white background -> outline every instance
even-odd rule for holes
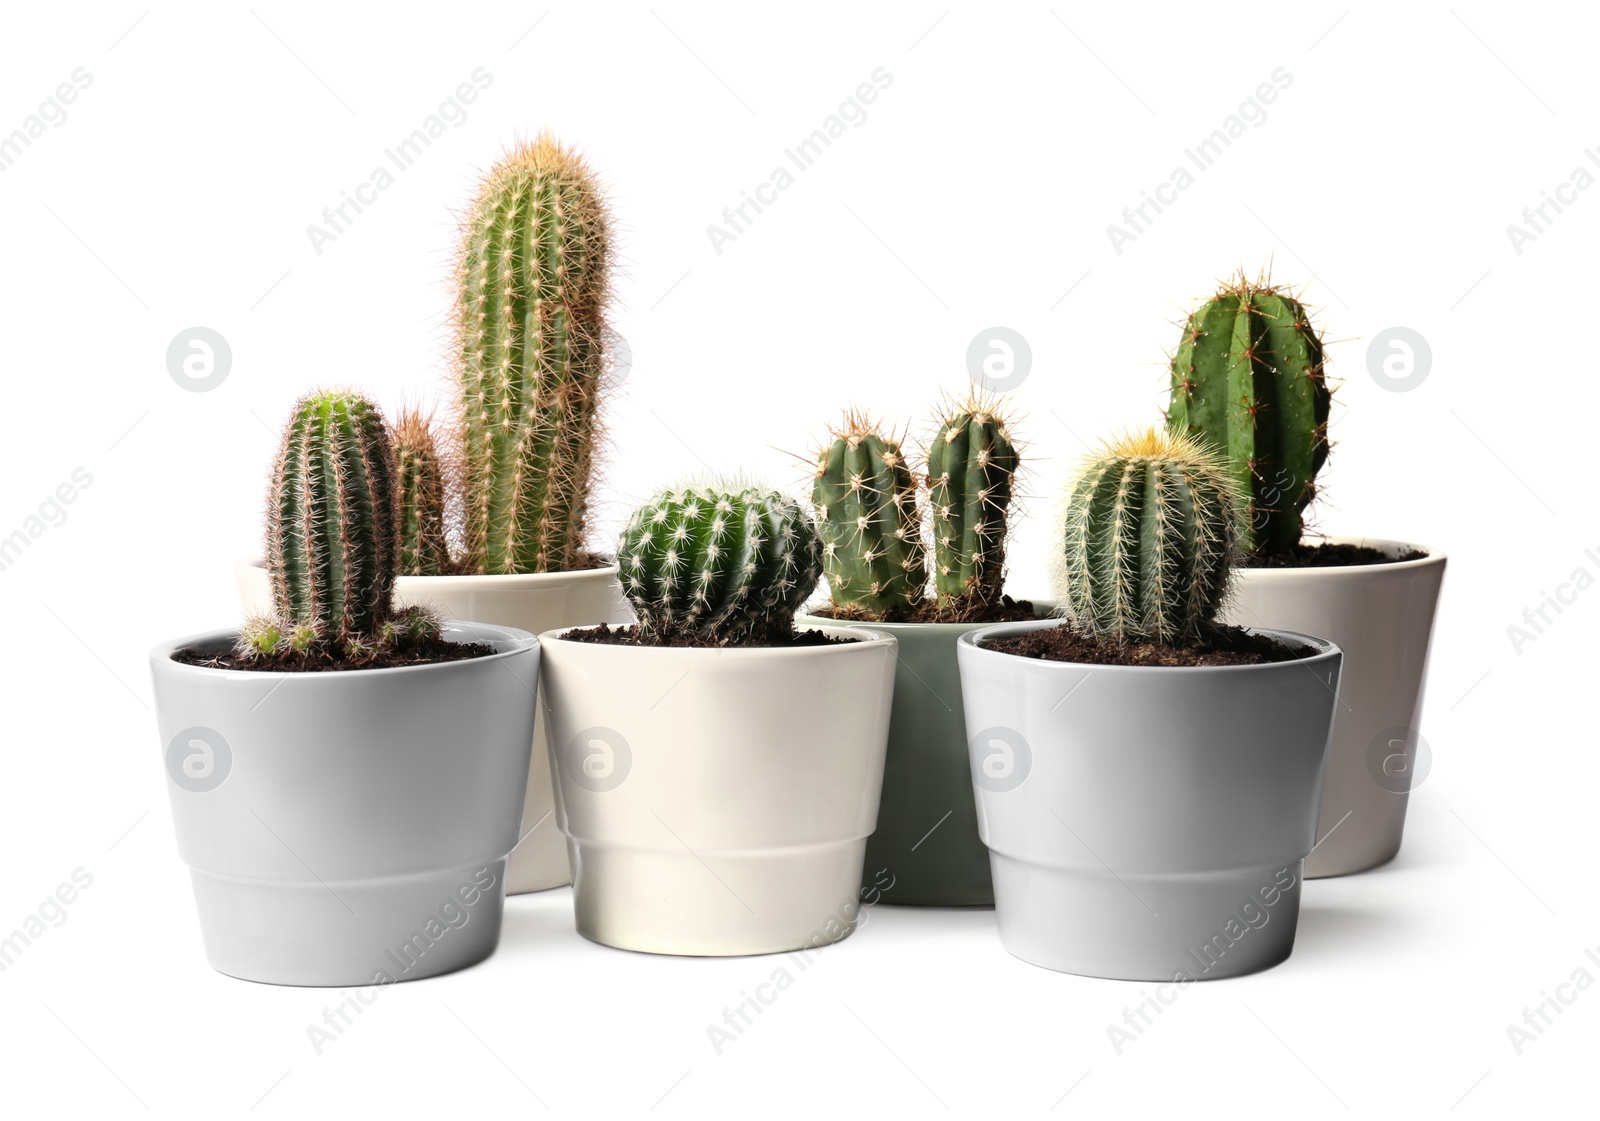
[[[1600,948],[1593,880],[1593,634],[1600,593],[1586,592],[1518,651],[1506,628],[1595,557],[1592,324],[1600,190],[1589,190],[1517,253],[1506,226],[1569,178],[1600,138],[1592,81],[1596,20],[1573,9],[1373,5],[901,6],[699,7],[284,4],[12,5],[0,24],[0,136],[19,126],[79,66],[93,83],[0,177],[0,344],[4,357],[0,537],[19,527],[79,467],[94,481],[0,576],[7,759],[0,813],[0,935],[81,867],[94,882],[0,977],[0,1110],[22,1117],[78,1106],[87,1115],[417,1116],[473,1108],[692,1115],[1079,1111],[1088,1114],[1530,1114],[1591,1096],[1600,993],[1585,992],[1519,1056],[1505,1031]],[[186,874],[175,854],[144,657],[156,640],[229,624],[238,614],[228,564],[258,550],[260,502],[275,431],[296,395],[320,382],[360,385],[386,405],[440,398],[454,216],[503,146],[544,126],[587,150],[613,195],[622,268],[614,323],[635,353],[631,374],[606,411],[612,441],[595,541],[606,546],[633,502],[701,465],[800,484],[795,459],[850,401],[923,430],[932,401],[965,385],[968,342],[996,324],[1024,333],[1034,366],[1014,397],[1033,472],[1012,549],[1012,591],[1040,594],[1055,496],[1084,440],[1159,419],[1174,321],[1225,272],[1268,263],[1320,310],[1339,387],[1320,527],[1423,542],[1451,553],[1422,729],[1434,753],[1398,861],[1376,873],[1308,884],[1295,955],[1269,973],[1192,988],[1120,1056],[1106,1034],[1144,987],[1047,973],[1001,951],[990,912],[878,908],[719,1056],[705,1031],[782,959],[660,960],[590,945],[572,932],[569,890],[512,900],[498,955],[461,975],[394,987],[319,1057],[305,1034],[337,994],[239,983],[205,967]],[[894,78],[867,113],[720,255],[705,230],[880,66]],[[345,233],[316,253],[305,231],[480,66],[494,83]],[[1293,81],[1254,126],[1119,255],[1106,232],[1280,66]],[[225,383],[197,394],[168,377],[167,345],[196,324],[222,332],[234,355]],[[1367,340],[1397,324],[1424,334],[1434,359],[1425,383],[1397,394],[1368,373]]]

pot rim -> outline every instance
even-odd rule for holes
[[[1133,673],[1150,676],[1161,674],[1186,674],[1253,673],[1302,666],[1314,672],[1342,659],[1342,650],[1331,641],[1297,632],[1273,628],[1251,627],[1241,628],[1249,633],[1266,636],[1293,645],[1309,646],[1318,652],[1310,656],[1290,661],[1228,666],[1121,666],[1027,658],[979,645],[992,634],[1014,628],[1010,633],[1018,633],[1066,624],[1063,616],[1026,622],[1000,623],[958,636],[958,647],[970,647],[976,656],[1013,659],[1046,668],[1042,672],[1086,671],[1112,673]]]
[[[1423,551],[1425,556],[1405,561],[1391,561],[1383,563],[1324,567],[1292,567],[1278,568],[1233,566],[1234,574],[1246,574],[1251,581],[1284,581],[1308,578],[1308,574],[1314,574],[1317,579],[1352,578],[1381,571],[1406,572],[1432,566],[1443,566],[1449,557],[1443,550],[1396,539],[1354,535],[1330,534],[1321,537],[1319,543],[1342,544],[1370,547],[1382,552],[1397,554],[1406,551]]]
[[[284,678],[327,681],[356,677],[366,680],[383,675],[414,674],[448,666],[487,664],[508,659],[531,649],[537,651],[540,645],[538,637],[529,632],[512,627],[469,621],[449,620],[442,625],[446,631],[455,628],[471,629],[479,634],[478,640],[511,645],[484,657],[405,666],[333,671],[245,670],[191,665],[173,660],[171,655],[183,647],[224,642],[231,644],[240,635],[237,628],[207,631],[160,643],[151,648],[148,658],[153,668],[165,663],[176,672],[192,673],[230,680]]]
[[[547,585],[563,581],[614,580],[620,572],[619,565],[614,562],[605,566],[557,572],[488,574],[471,573],[434,576],[396,575],[397,587],[401,581],[408,587],[419,585],[443,589],[452,586],[462,588],[479,582],[498,588]],[[265,559],[258,556],[237,559],[234,570],[265,570]]]
[[[599,643],[576,643],[561,637],[569,632],[594,630],[600,623],[556,628],[541,633],[538,637],[540,643],[580,646],[654,656],[670,654],[713,658],[736,655],[777,658],[813,656],[896,646],[896,641],[891,633],[876,629],[877,625],[844,624],[804,627],[800,629],[851,632],[869,637],[854,638],[847,644],[781,647],[762,646],[700,647],[657,647]]]
[[[1000,625],[992,623],[931,622],[925,621],[843,621],[813,614],[813,608],[831,607],[831,601],[820,601],[802,608],[796,615],[797,622],[830,627],[854,627],[870,629],[879,629],[892,634],[902,631],[930,631],[959,634],[989,626]],[[1059,607],[1057,600],[1046,598],[1035,598],[1028,600],[1036,606],[1036,619],[1056,618]]]

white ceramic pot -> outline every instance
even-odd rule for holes
[[[1045,968],[1104,978],[1171,982],[1236,976],[1278,964],[1291,953],[1297,921],[1303,860],[1311,848],[1340,668],[1341,652],[1327,641],[1283,632],[1261,632],[1314,653],[1300,661],[1237,667],[1138,667],[1086,665],[1019,657],[984,647],[988,640],[1061,624],[1046,620],[993,626],[961,636],[957,648],[981,838],[990,849],[1000,939],[1010,953]]]
[[[895,639],[867,628],[820,628],[853,641],[816,647],[704,649],[644,648],[570,641],[554,630],[541,636],[543,687],[551,715],[551,739],[561,793],[559,815],[572,846],[577,930],[585,937],[610,946],[654,953],[711,956],[780,952],[837,941],[854,929],[865,844],[877,817],[895,669]]]
[[[1235,569],[1233,598],[1226,620],[1242,626],[1280,628],[1329,639],[1344,652],[1343,677],[1318,825],[1319,846],[1307,861],[1306,875],[1313,878],[1361,872],[1392,860],[1400,848],[1409,795],[1419,763],[1421,711],[1433,620],[1446,565],[1445,554],[1389,540],[1334,537],[1330,542],[1370,546],[1395,557],[1414,550],[1428,552],[1425,558],[1388,564],[1333,568]]]
[[[508,628],[460,622],[444,629],[451,640],[491,643],[498,652],[480,658],[390,669],[291,673],[248,672],[190,666],[169,657],[182,647],[221,651],[234,642],[233,632],[217,632],[159,645],[149,655],[179,855],[189,865],[208,960],[219,972],[254,981],[313,986],[368,986],[447,973],[487,958],[499,940],[507,857],[518,840],[540,653],[532,634]]]
[[[395,602],[399,605],[427,604],[439,609],[446,618],[481,620],[534,633],[602,622],[625,623],[633,621],[613,566],[565,573],[421,577],[400,575],[395,582]],[[507,891],[512,894],[544,890],[572,882],[565,841],[556,825],[553,780],[547,748],[546,714],[540,710],[535,724],[523,815],[524,836],[511,857]],[[247,614],[270,611],[271,595],[267,575],[259,560],[238,561],[235,570],[241,601]]]

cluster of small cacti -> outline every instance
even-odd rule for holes
[[[622,585],[644,635],[662,640],[686,635],[719,644],[762,644],[781,640],[794,632],[793,615],[816,587],[822,568],[822,544],[808,515],[799,505],[776,491],[698,486],[665,491],[634,512],[616,545]]]
[[[1240,545],[1246,552],[1289,553],[1300,543],[1303,512],[1315,495],[1315,477],[1329,453],[1327,429],[1331,397],[1323,372],[1323,345],[1302,303],[1264,279],[1252,282],[1241,274],[1191,315],[1172,361],[1168,423],[1173,431],[1190,433],[1225,452],[1229,472],[1249,497],[1241,525]]]
[[[938,615],[957,619],[1001,602],[1007,513],[1020,458],[1008,435],[1006,421],[993,404],[976,396],[945,411],[927,454],[925,473],[914,472],[897,439],[886,435],[862,414],[852,411],[818,456],[812,492],[825,545],[825,567],[835,610],[856,618],[883,619],[914,611],[928,600],[929,563],[931,559],[932,597]],[[926,487],[932,550],[926,548],[919,493]]]
[[[437,636],[439,626],[430,613],[417,608],[396,613],[392,601],[398,550],[395,511],[396,460],[390,437],[377,407],[357,393],[324,390],[307,395],[297,405],[284,432],[272,473],[267,511],[266,564],[272,595],[272,616],[248,621],[240,636],[238,653],[246,658],[328,651],[356,661],[416,639]]]
[[[454,363],[458,389],[455,422],[446,437],[459,469],[435,484],[430,476],[406,477],[398,497],[402,542],[401,574],[558,572],[583,567],[590,485],[596,456],[598,404],[606,367],[605,314],[610,285],[609,216],[601,189],[582,156],[545,134],[534,141],[519,145],[489,171],[464,221],[456,266]],[[442,457],[431,426],[401,424],[395,434],[422,472]],[[462,541],[454,559],[442,541],[448,507],[462,511]],[[459,501],[452,507],[444,482],[459,484]]]
[[[1239,491],[1222,457],[1192,437],[1153,430],[1110,442],[1087,460],[1069,490],[1057,589],[1060,602],[1081,629],[1105,639],[1180,644],[1201,639],[1224,603],[1238,526]]]

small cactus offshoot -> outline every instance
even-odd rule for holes
[[[239,638],[236,652],[245,659],[326,651],[357,662],[406,640],[438,637],[438,624],[432,613],[416,607],[397,613],[391,604],[397,555],[394,504],[394,455],[384,422],[376,406],[359,394],[321,390],[299,401],[283,436],[273,471],[267,514],[266,566],[272,591],[273,616],[248,621]]]
[[[947,411],[928,451],[927,461],[934,548],[934,581],[940,613],[954,615],[990,607],[1001,602],[1007,528],[1006,519],[1020,458],[1008,435],[1006,421],[993,406],[976,397]]]
[[[1303,512],[1316,495],[1315,477],[1328,455],[1327,425],[1332,397],[1324,376],[1323,344],[1303,304],[1264,278],[1251,282],[1242,273],[1188,318],[1182,341],[1172,359],[1168,424],[1172,431],[1200,437],[1226,456],[1227,470],[1248,498],[1241,512],[1240,546],[1245,552],[1288,553],[1301,541]]]
[[[604,196],[583,157],[546,134],[516,147],[488,173],[464,223],[457,265],[456,362],[460,388],[459,440],[463,454],[466,570],[493,574],[565,571],[583,566],[589,490],[595,457],[597,404],[604,370],[605,307],[609,296],[609,216]]]
[[[825,570],[834,606],[842,611],[879,619],[892,612],[913,610],[923,601],[924,555],[915,479],[898,440],[882,435],[868,417],[852,411],[829,445],[819,453],[812,494],[823,544]]]
[[[634,512],[616,545],[623,590],[635,610],[642,635],[663,639],[690,635],[723,644],[761,644],[781,641],[794,633],[793,615],[815,588],[822,570],[822,543],[807,514],[797,503],[775,491],[697,486],[665,491]]]
[[[1086,460],[1069,491],[1057,595],[1077,626],[1095,636],[1122,642],[1153,642],[1180,645],[1204,638],[1225,600],[1235,544],[1240,493],[1221,455],[1192,437],[1152,430],[1110,442]]]
[[[390,429],[395,461],[395,491],[398,543],[398,573],[402,575],[437,576],[451,571],[446,525],[446,472],[431,418],[415,408],[404,409]]]

